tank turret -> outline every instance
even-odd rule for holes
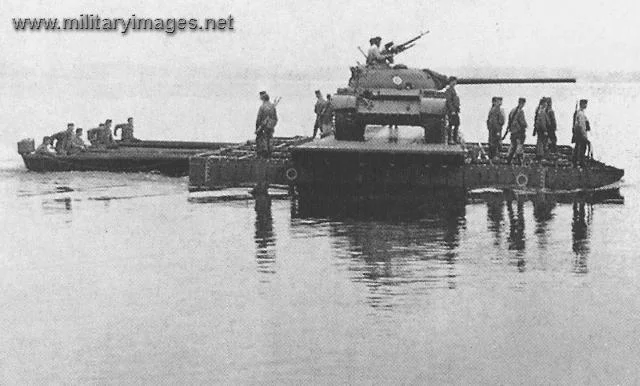
[[[351,67],[351,76],[347,87],[338,89],[332,100],[335,117],[336,139],[363,141],[366,124],[384,125],[397,125],[420,126],[425,129],[425,141],[431,143],[444,142],[447,121],[445,89],[448,83],[449,77],[428,69],[416,69],[401,65],[393,65],[393,56],[413,46],[424,33],[415,38],[397,46],[387,44],[381,54],[390,55],[386,63],[380,63],[372,65]],[[570,78],[458,78],[458,85],[521,83],[573,83],[576,79]]]

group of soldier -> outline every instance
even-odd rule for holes
[[[526,98],[519,98],[517,106],[510,111],[508,118],[506,132],[502,136],[502,130],[505,123],[505,115],[501,107],[502,103],[502,97],[492,97],[492,106],[488,114],[487,123],[489,150],[489,159],[497,160],[503,139],[510,133],[510,145],[507,157],[507,163],[512,163],[515,156],[515,163],[522,164],[524,156],[524,144],[526,137],[527,124],[524,112]],[[533,136],[537,136],[535,160],[541,161],[557,153],[557,138],[556,134],[557,124],[551,97],[542,97],[535,112],[534,121]],[[588,134],[590,127],[585,111],[587,104],[587,100],[583,99],[579,101],[579,107],[574,114],[572,143],[575,143],[571,161],[575,167],[584,166],[584,162],[586,150],[589,145]]]
[[[67,123],[67,129],[48,136],[43,137],[43,140],[36,150],[37,154],[58,155],[72,155],[87,151],[87,146],[82,138],[83,132],[82,128],[75,129],[74,123]],[[129,117],[126,123],[117,124],[112,132],[111,127],[112,123],[112,119],[107,119],[104,123],[100,123],[97,128],[93,128],[87,131],[87,138],[92,148],[103,149],[117,147],[114,137],[120,128],[122,142],[129,142],[138,141],[133,135],[133,118]]]

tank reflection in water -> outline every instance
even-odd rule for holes
[[[571,271],[577,274],[586,274],[589,251],[589,225],[594,203],[623,203],[618,189],[612,191],[556,195],[542,192],[473,194],[445,191],[410,197],[365,199],[356,195],[328,195],[300,196],[292,200],[292,226],[297,233],[313,235],[321,227],[327,226],[336,260],[349,272],[352,281],[365,284],[370,292],[369,301],[372,307],[391,307],[403,297],[409,297],[439,289],[455,289],[461,281],[470,284],[470,278],[479,274],[469,271],[469,265],[486,258],[494,265],[505,263],[519,273],[562,265],[553,255],[562,224],[557,224],[555,210],[559,204],[570,204],[573,209],[571,228],[574,254]],[[486,206],[486,230],[484,235],[465,235],[468,222],[475,221],[475,210],[483,201]],[[489,234],[490,248],[483,248],[481,239]],[[473,209],[474,219],[467,219],[467,208]],[[533,234],[526,232],[531,219]],[[481,251],[479,255],[469,254],[474,249]]]

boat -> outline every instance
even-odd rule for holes
[[[107,149],[88,146],[86,151],[71,155],[45,154],[36,153],[31,138],[18,142],[18,151],[22,158],[27,169],[36,172],[89,171],[124,172],[158,172],[172,176],[183,176],[189,173],[189,157],[206,152],[232,145],[231,143],[213,142],[141,140],[128,142],[116,141],[116,145]]]

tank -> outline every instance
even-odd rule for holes
[[[422,126],[425,131],[425,142],[430,143],[445,143],[445,129],[448,124],[447,120],[445,91],[449,77],[428,69],[409,68],[401,64],[393,65],[393,56],[413,46],[424,33],[407,42],[396,46],[388,42],[382,52],[390,57],[387,63],[372,65],[359,65],[351,68],[351,75],[347,87],[338,89],[331,101],[335,116],[335,138],[340,140],[363,141],[366,125],[389,125]],[[456,82],[460,85],[473,84],[536,83],[573,83],[576,79],[568,78],[461,78]]]

